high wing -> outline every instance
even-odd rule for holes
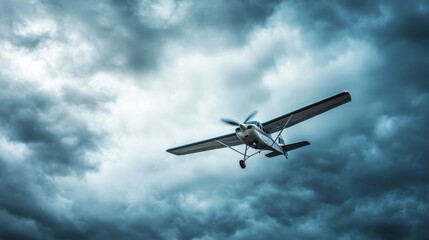
[[[168,152],[177,155],[182,155],[211,150],[215,149],[224,148],[225,146],[216,141],[219,141],[229,146],[235,146],[243,143],[237,136],[235,133],[231,133],[233,134],[229,134],[209,139],[189,144],[169,149],[165,150]]]
[[[351,94],[347,91],[338,94],[315,103],[294,111],[281,116],[261,124],[264,126],[264,127],[270,134],[281,130],[285,127],[286,128],[290,127],[301,122],[318,115],[334,108],[351,101]],[[284,125],[287,123],[287,126]]]

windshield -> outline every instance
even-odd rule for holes
[[[263,127],[261,123],[257,121],[251,121],[247,122],[247,124],[251,124],[254,125],[260,129],[265,132],[267,132],[267,130]]]
[[[258,128],[262,128],[262,124],[261,126],[260,122],[256,121],[250,121],[248,122],[247,123],[247,124],[251,124],[257,126]]]

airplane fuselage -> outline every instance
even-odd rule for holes
[[[247,124],[246,123],[245,128],[241,127],[236,129],[236,134],[239,139],[245,144],[251,147],[256,149],[267,150],[278,152],[282,154],[284,154],[284,152],[281,146],[276,142],[272,139],[270,134],[264,132],[263,130],[256,126],[252,124]]]

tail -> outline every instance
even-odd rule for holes
[[[300,142],[293,143],[291,144],[283,145],[281,146],[284,151],[286,158],[287,156],[287,152],[300,148],[311,144],[307,141],[302,141]],[[267,154],[264,156],[271,158],[282,154],[278,152],[272,152]]]

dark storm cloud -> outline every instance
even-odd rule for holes
[[[361,83],[368,85],[363,92],[352,92],[353,101],[341,111],[359,111],[352,114],[356,119],[343,116],[349,131],[337,130],[334,123],[324,126],[330,129],[329,138],[312,146],[309,151],[299,150],[287,161],[277,158],[252,162],[252,167],[258,170],[259,175],[251,175],[242,182],[230,183],[228,179],[213,178],[159,192],[147,200],[133,204],[100,202],[83,197],[73,201],[74,207],[68,212],[50,205],[62,193],[51,176],[79,174],[95,169],[96,165],[85,158],[85,153],[95,151],[104,136],[91,130],[82,119],[75,118],[72,109],[90,111],[103,110],[103,103],[113,100],[110,96],[98,95],[71,86],[63,87],[61,96],[49,94],[33,86],[16,83],[6,77],[1,78],[0,103],[0,132],[8,141],[23,144],[30,150],[24,163],[12,163],[3,157],[0,160],[0,237],[8,239],[55,239],[68,238],[117,239],[166,238],[189,239],[194,238],[269,239],[423,239],[427,237],[429,202],[428,195],[429,169],[427,145],[429,111],[426,106],[429,100],[427,82],[429,59],[426,54],[428,49],[428,6],[427,2],[349,1],[333,2],[295,1],[285,2],[278,7],[276,3],[262,4],[257,1],[246,2],[236,1],[204,3],[191,2],[191,15],[176,25],[155,26],[141,20],[138,13],[139,4],[135,1],[117,1],[100,4],[65,1],[44,2],[57,21],[72,25],[75,20],[82,32],[92,36],[98,51],[93,72],[103,69],[125,71],[157,69],[164,44],[179,38],[195,40],[189,32],[206,33],[208,29],[229,39],[228,43],[234,46],[244,43],[252,29],[263,24],[274,12],[283,15],[284,20],[298,28],[308,42],[317,48],[327,48],[344,38],[355,38],[366,42],[376,49],[382,63],[376,67],[368,66],[372,80]],[[255,70],[247,73],[245,68],[234,71],[229,77],[255,81],[276,61],[268,56],[255,63]],[[42,40],[19,39],[2,35],[4,39],[29,49],[37,48]],[[187,195],[209,203],[201,208],[192,201],[187,202]],[[118,55],[126,60],[119,64],[114,61]],[[108,23],[99,19],[108,14]]]
[[[108,93],[99,92],[95,94],[87,89],[81,89],[71,86],[63,86],[62,91],[62,99],[67,103],[71,105],[84,108],[90,110],[95,110],[99,111],[103,109],[106,102],[110,102],[114,100],[114,97]]]
[[[0,196],[0,219],[1,223],[0,232],[0,236],[5,239],[44,239],[48,236],[55,237],[53,236],[61,237],[63,233],[70,237],[78,237],[73,233],[76,232],[74,224],[70,219],[70,215],[54,204],[57,200],[57,189],[51,177],[45,175],[44,171],[36,164],[23,163],[25,164],[8,163],[6,159],[0,159],[0,174],[1,172],[0,185],[1,189]]]
[[[85,171],[89,169],[94,169],[95,165],[86,159],[85,154],[88,151],[95,151],[98,147],[98,143],[101,139],[101,135],[90,130],[86,123],[74,116],[73,112],[68,112],[61,103],[62,99],[41,90],[37,90],[37,86],[30,83],[26,84],[13,82],[8,79],[3,78],[3,83],[0,92],[0,100],[2,103],[0,109],[0,114],[1,131],[10,141],[25,144],[30,150],[34,164],[44,166],[48,172],[63,174]],[[86,99],[78,103],[88,105],[90,100]],[[91,101],[97,102],[96,96]],[[66,99],[71,97],[66,94]],[[75,98],[80,95],[74,94]],[[74,104],[78,101],[75,99]]]
[[[204,30],[207,27],[232,38],[231,43],[238,44],[243,44],[246,39],[248,32],[255,29],[257,27],[265,24],[268,17],[270,17],[273,12],[280,1],[277,0],[263,1],[256,0],[258,1],[213,1],[209,3],[200,1],[195,3],[193,12],[188,24],[197,26],[195,28]]]
[[[216,47],[216,40],[219,36],[228,43],[243,43],[249,31],[255,28],[255,25],[262,24],[273,12],[278,1],[265,2],[261,4],[257,1],[230,1],[205,3],[197,1],[170,1],[175,5],[173,10],[168,18],[158,19],[151,6],[160,2],[156,1],[133,1],[110,1],[94,3],[75,1],[45,1],[46,7],[56,20],[63,23],[64,31],[69,31],[75,27],[95,45],[97,55],[88,71],[93,72],[97,70],[132,72],[149,72],[158,67],[160,58],[163,54],[165,42],[183,39],[183,44],[198,46],[208,42],[215,41],[211,46]],[[178,8],[182,5],[187,5],[187,15],[172,24],[170,19],[180,14]],[[144,17],[144,12],[150,15]],[[205,32],[208,28],[211,32]],[[202,36],[200,32],[207,34]],[[141,11],[146,8],[146,12]]]
[[[79,90],[73,90],[74,99],[67,95],[57,95],[42,90],[35,84],[15,81],[2,75],[0,94],[0,132],[2,137],[11,144],[17,144],[25,147],[23,160],[6,153],[0,154],[0,219],[1,223],[0,234],[1,238],[10,239],[32,239],[61,238],[68,237],[77,238],[81,237],[77,227],[71,219],[72,214],[64,212],[62,206],[58,206],[59,189],[54,180],[55,176],[70,175],[81,175],[90,170],[95,170],[98,163],[88,158],[86,154],[97,150],[102,143],[103,135],[90,129],[85,122],[77,117],[73,110],[68,110],[82,105],[89,106],[92,111],[99,111],[97,104],[110,99],[105,97],[98,98],[96,93],[93,97],[92,101]],[[65,92],[70,91],[69,87]]]

